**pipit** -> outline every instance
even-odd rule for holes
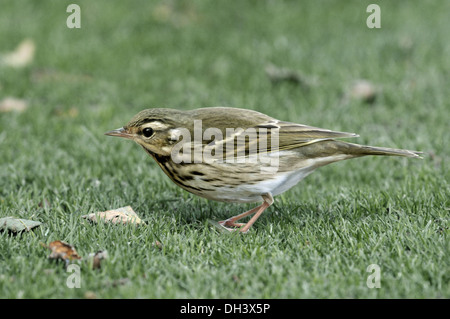
[[[263,201],[262,204],[248,211],[219,222],[225,229],[246,232],[266,209],[274,202],[273,196],[283,193],[291,188],[319,167],[338,161],[369,155],[399,156],[417,158],[421,152],[398,149],[361,145],[335,140],[339,138],[357,137],[357,134],[330,130],[278,120],[264,114],[251,110],[223,107],[213,107],[186,111],[163,108],[146,109],[135,115],[124,127],[110,131],[104,134],[134,140],[153,158],[168,177],[176,184],[191,193],[211,200],[244,203]],[[236,221],[253,214],[248,223],[240,223]]]

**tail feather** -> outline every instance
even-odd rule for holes
[[[373,155],[394,156],[399,156],[415,158],[423,158],[419,155],[424,153],[423,152],[407,150],[382,147],[378,147],[362,145],[347,143],[356,147],[351,147],[353,155],[358,155],[362,156],[367,155]]]

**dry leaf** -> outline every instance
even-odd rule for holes
[[[366,80],[357,80],[353,85],[350,90],[350,96],[353,98],[359,99],[367,103],[373,103],[375,100],[377,95],[377,91],[374,85],[370,82]]]
[[[116,209],[103,212],[93,213],[87,215],[83,215],[82,217],[94,222],[99,222],[97,221],[102,220],[106,222],[110,222],[114,224],[120,224],[118,223],[125,224],[130,223],[139,224],[144,223],[137,215],[130,206],[127,206]]]
[[[81,259],[81,255],[80,257],[77,252],[73,246],[65,242],[59,240],[51,242],[47,247],[45,244],[41,244],[52,251],[50,255],[47,257],[50,259],[60,259],[66,262],[77,259]]]
[[[86,291],[84,295],[84,298],[87,299],[97,299],[97,295],[94,292],[90,291]]]
[[[273,84],[277,84],[284,81],[293,83],[298,84],[304,88],[308,88],[310,85],[303,75],[298,72],[288,69],[284,68],[280,68],[271,64],[265,67],[265,71],[270,80]]]
[[[97,251],[94,255],[93,253],[89,255],[89,258],[93,258],[92,270],[93,269],[97,269],[101,268],[101,261],[108,258],[108,254],[106,250],[103,251]]]
[[[5,54],[2,58],[2,62],[8,66],[19,68],[19,67],[23,67],[31,63],[34,59],[35,47],[34,41],[30,39],[26,39],[20,43],[15,50],[9,53]]]
[[[0,218],[0,230],[7,230],[11,232],[17,233],[23,231],[30,231],[31,229],[43,224],[40,222],[12,217],[10,216],[11,217]]]
[[[19,99],[11,97],[7,97],[0,101],[0,112],[8,112],[15,111],[22,112],[26,109],[28,105],[26,101],[22,99]]]

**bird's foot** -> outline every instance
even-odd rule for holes
[[[247,224],[245,223],[238,223],[234,222],[232,218],[222,221],[219,221],[218,224],[223,228],[231,232],[235,231],[240,230]],[[244,232],[245,234],[248,230]]]

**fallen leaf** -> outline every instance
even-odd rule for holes
[[[299,73],[299,72],[284,68],[280,68],[271,64],[265,67],[265,71],[268,77],[273,84],[277,84],[284,81],[293,83],[298,84],[304,88],[308,88],[310,85],[304,76]]]
[[[52,251],[50,255],[47,257],[50,259],[60,259],[66,262],[76,259],[78,260],[82,258],[79,256],[75,248],[71,245],[65,242],[58,240],[51,242],[48,246],[44,244],[41,244],[45,247],[51,250]]]
[[[87,215],[83,215],[82,217],[94,222],[99,222],[97,221],[102,220],[106,222],[110,222],[114,224],[120,224],[118,223],[125,224],[130,223],[139,224],[144,223],[137,215],[130,206],[123,207],[103,212],[93,213]]]
[[[25,100],[11,97],[7,97],[0,101],[0,112],[8,112],[15,111],[22,112],[27,108],[28,104]]]
[[[30,231],[31,229],[43,224],[40,222],[12,217],[10,216],[11,217],[0,218],[0,230],[7,230],[11,232],[17,233],[23,231]]]
[[[84,298],[87,299],[97,299],[97,295],[94,292],[90,291],[86,291],[84,295]]]
[[[18,68],[23,67],[31,63],[34,59],[35,47],[34,41],[30,39],[25,39],[19,44],[15,50],[11,52],[4,55],[1,60],[5,65]]]
[[[362,100],[364,102],[369,103],[373,103],[375,100],[377,95],[377,91],[374,85],[370,82],[366,80],[357,80],[353,85],[350,90],[350,96],[353,98]]]
[[[95,254],[93,253],[88,256],[93,259],[92,264],[92,269],[97,269],[101,268],[101,264],[102,260],[104,260],[108,258],[108,254],[106,250],[102,251],[97,251]]]

